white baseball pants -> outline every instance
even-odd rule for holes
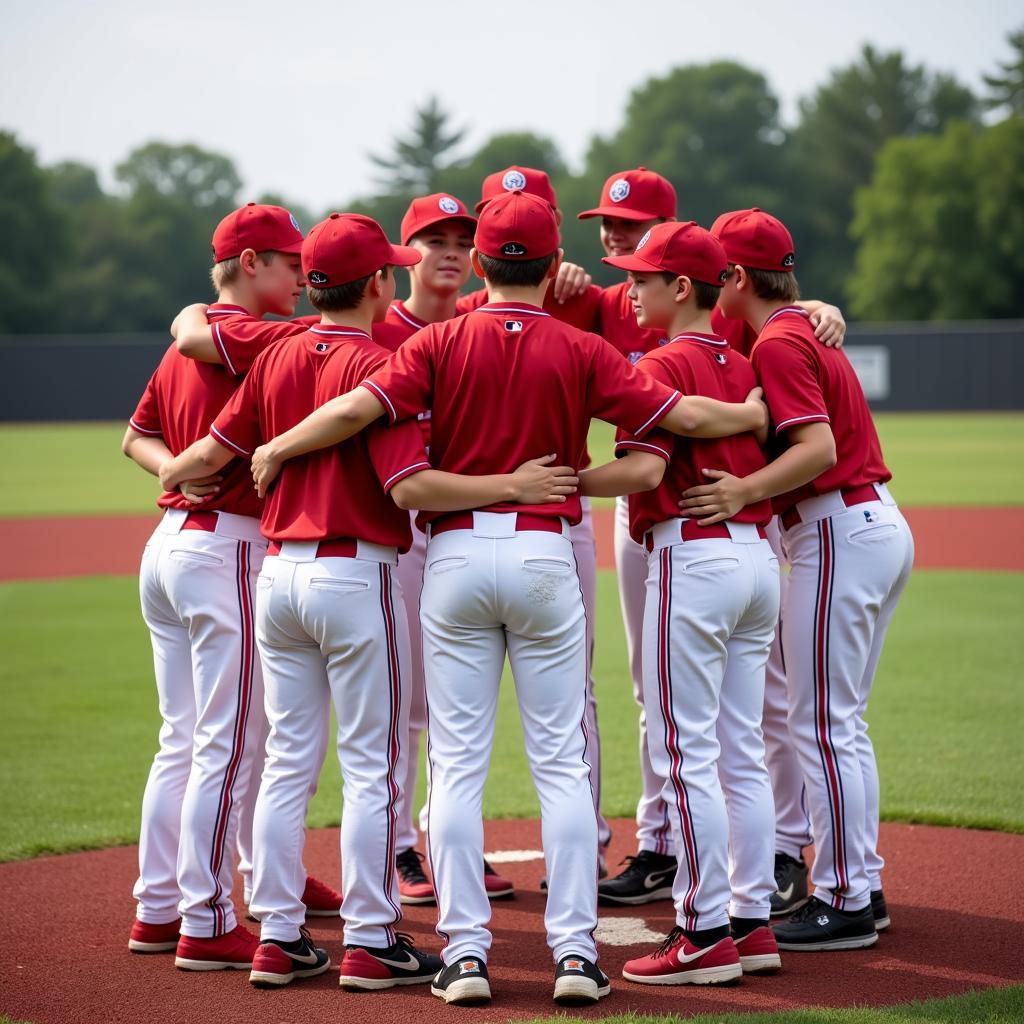
[[[562,534],[515,530],[516,514],[472,513],[474,528],[440,533],[429,540],[421,606],[429,722],[428,748],[431,779],[428,848],[439,906],[438,932],[446,941],[443,958],[447,964],[470,954],[486,958],[492,940],[487,926],[491,911],[482,876],[483,840],[482,797],[491,751],[501,673],[507,653],[514,678],[528,759],[540,802],[548,893],[545,917],[548,944],[556,961],[570,952],[597,959],[593,932],[597,924],[597,829],[590,766],[586,761],[587,633],[583,600],[567,525]]]
[[[883,484],[877,486],[880,500],[846,508],[838,491],[812,498],[798,505],[804,521],[783,532],[784,547],[792,568],[782,618],[789,704],[789,726],[805,776],[815,847],[815,859],[811,875],[816,896],[840,910],[858,910],[869,904],[870,890],[879,888],[883,862],[878,853],[878,779],[875,758],[864,715],[887,628],[910,573],[913,559],[913,542],[908,525]]]
[[[332,699],[337,719],[337,751],[342,774],[344,803],[341,831],[342,883],[346,944],[386,947],[394,943],[394,927],[401,918],[395,869],[398,787],[404,776],[408,727],[408,632],[403,601],[392,569],[397,560],[395,549],[360,543],[357,558],[315,557],[316,542],[284,544],[279,555],[267,558],[257,586],[257,635],[266,681],[266,707],[270,725],[266,764],[255,811],[253,828],[254,862],[251,910],[261,921],[263,939],[296,940],[306,915],[301,899],[305,878],[302,860],[305,815],[309,794],[321,765],[320,744]]]
[[[255,645],[254,586],[267,547],[255,518],[219,513],[215,533],[183,528],[187,512],[167,510],[145,548],[140,575],[142,612],[151,634],[162,724],[159,750],[152,765],[143,800],[139,855],[140,875],[134,890],[139,920],[161,924],[182,915],[182,934],[212,938],[236,927],[231,897],[238,813],[260,756],[263,710],[263,683]]]
[[[731,537],[679,542],[681,520],[675,519],[654,526],[643,637],[644,685],[651,763],[663,781],[663,796],[669,810],[678,857],[673,893],[678,926],[690,931],[726,926],[729,916],[768,919],[774,883],[774,809],[761,729],[765,667],[779,611],[779,567],[771,548],[751,524],[727,524]]]
[[[632,540],[629,533],[628,498],[621,497],[616,500],[614,527],[614,553],[621,608],[634,697],[639,707],[639,759],[641,778],[641,792],[636,811],[638,850],[674,856],[675,850],[669,810],[662,796],[662,781],[652,767],[647,738],[647,714],[645,709],[642,661],[644,620],[649,566],[644,546]]]

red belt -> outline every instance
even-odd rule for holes
[[[874,484],[866,484],[853,487],[841,489],[840,493],[844,503],[848,508],[855,505],[879,500]],[[797,504],[780,514],[780,520],[783,528],[788,529],[803,521]]]
[[[333,538],[319,541],[315,557],[338,557],[353,558],[357,557],[358,541],[352,538]],[[270,541],[267,552],[268,556],[279,555],[283,543],[290,543],[286,541]]]
[[[682,524],[680,533],[682,541],[695,541],[707,539],[730,539],[731,535],[725,523],[719,523],[708,526],[700,526],[698,520],[686,519]],[[653,534],[649,531],[645,534],[644,541],[645,549],[649,552],[653,551]],[[758,535],[763,539],[768,539],[764,526],[757,525]]]
[[[563,530],[561,518],[545,516],[531,513],[516,513],[516,532],[535,531],[557,533],[561,534]],[[474,529],[473,512],[462,512],[446,515],[430,523],[431,536],[455,530],[470,530]]]
[[[184,530],[194,530],[215,533],[217,528],[218,520],[218,513],[214,511],[191,511],[187,515],[181,529]]]

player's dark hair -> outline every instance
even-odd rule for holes
[[[722,286],[716,285],[690,278],[698,310],[712,310],[718,302]],[[668,271],[661,271],[661,275],[666,284],[670,284],[677,280],[678,275]]]
[[[502,286],[536,287],[542,283],[557,255],[557,251],[543,257],[527,260],[505,260],[484,255],[478,251],[477,255],[487,281],[495,285]]]
[[[755,295],[762,299],[792,303],[800,298],[800,290],[798,280],[793,272],[762,270],[763,269],[744,268],[751,282]]]
[[[367,287],[376,272],[359,279],[336,286],[320,289],[307,284],[307,295],[312,306],[320,312],[342,312],[357,308],[362,301]],[[390,267],[386,264],[381,270],[385,280],[390,272]]]

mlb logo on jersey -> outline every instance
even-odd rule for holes
[[[628,353],[627,357],[630,363],[635,365],[642,357],[645,354],[641,351],[635,351]]]
[[[714,357],[717,362],[721,365],[725,365],[727,361],[727,356],[723,353],[714,353]]]
[[[471,973],[479,973],[479,964],[473,960],[468,960],[459,963],[459,975]]]
[[[508,332],[521,332],[523,329],[523,322],[519,320],[506,320],[504,323],[504,329]]]
[[[315,350],[319,353],[323,353],[328,351],[330,347],[328,343],[320,342],[315,344]]]
[[[876,511],[872,510],[863,510],[864,520],[869,523],[873,523],[879,521],[879,517]]]

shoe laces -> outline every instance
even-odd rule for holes
[[[656,951],[655,956],[665,956],[685,939],[685,934],[683,930],[680,926],[675,926],[668,934],[662,944]]]
[[[415,952],[414,940],[410,934],[398,932],[394,935],[396,940],[395,944],[401,949]]]
[[[427,879],[422,866],[424,855],[415,849],[411,848],[396,856],[396,865],[403,881],[409,884],[427,884]]]
[[[790,916],[788,920],[794,922],[803,922],[820,913],[823,907],[827,909],[831,909],[816,897],[812,896],[807,902]]]
[[[628,855],[619,863],[627,865],[626,869],[618,876],[619,878],[628,877],[639,877],[647,875],[649,857],[646,851],[642,851],[637,855]]]

